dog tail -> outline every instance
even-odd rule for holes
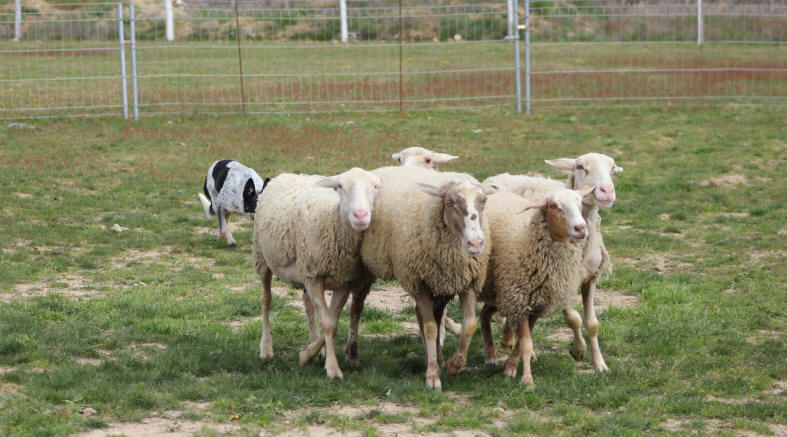
[[[207,189],[207,177],[206,179],[203,188],[205,194],[199,193],[198,192],[198,196],[203,207],[205,213],[208,218],[212,218],[210,217],[216,214],[215,213],[212,207],[212,203],[209,197],[210,195]]]

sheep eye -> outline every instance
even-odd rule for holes
[[[340,184],[336,186],[337,191],[338,190],[342,190],[343,188],[344,187]]]
[[[450,208],[454,206],[454,202],[451,200],[446,200],[445,205]]]
[[[426,164],[430,164],[431,163],[431,159],[430,158],[426,158],[425,161]]]
[[[550,203],[549,208],[556,209],[558,208],[556,204],[551,204]]]

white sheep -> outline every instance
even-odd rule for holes
[[[426,385],[434,389],[441,389],[440,368],[442,357],[436,320],[440,320],[447,304],[455,295],[459,296],[463,309],[462,334],[459,346],[448,364],[448,374],[457,374],[465,364],[470,340],[476,328],[475,305],[476,297],[484,283],[489,252],[485,238],[489,231],[483,213],[486,196],[480,184],[467,174],[441,173],[418,167],[385,167],[373,171],[382,179],[385,189],[380,193],[376,207],[376,218],[364,234],[361,249],[362,263],[377,278],[398,280],[407,293],[415,299],[417,316],[427,351]],[[365,295],[359,294],[353,297],[350,320],[359,318]],[[357,351],[357,346],[349,343],[346,351]]]
[[[515,377],[520,356],[524,362],[522,383],[533,384],[530,363],[533,348],[531,334],[535,322],[538,318],[550,316],[565,307],[582,279],[580,270],[583,254],[583,247],[575,242],[587,239],[588,231],[582,212],[582,198],[594,189],[589,187],[578,192],[564,188],[558,189],[541,198],[527,199],[514,193],[500,192],[490,195],[487,204],[486,215],[491,231],[492,249],[489,261],[487,279],[479,298],[485,304],[480,315],[484,344],[484,355],[486,363],[496,363],[496,352],[491,334],[490,319],[497,310],[505,317],[508,325],[516,328],[517,342],[506,363],[504,375]]]
[[[270,325],[271,281],[274,274],[282,281],[306,290],[310,299],[304,299],[312,335],[308,347],[298,355],[301,367],[325,346],[325,368],[329,378],[343,378],[336,359],[333,341],[340,312],[350,294],[356,287],[368,288],[374,279],[366,274],[360,260],[360,245],[362,233],[372,221],[372,209],[381,186],[380,177],[359,168],[354,168],[341,174],[329,177],[283,174],[271,180],[259,198],[260,205],[255,214],[253,252],[255,268],[263,283],[263,291],[261,301],[263,312],[263,328],[260,343],[260,358],[273,357]],[[315,335],[316,328],[311,310],[313,306],[317,311],[321,324],[323,335]],[[324,292],[327,288],[333,290],[330,307],[325,304]]]
[[[460,158],[457,156],[432,151],[421,147],[413,146],[396,153],[392,154],[392,158],[397,161],[398,161],[401,166],[415,166],[427,168],[437,169],[438,164],[445,163]]]
[[[392,158],[398,162],[401,166],[406,167],[410,166],[428,168],[438,170],[438,165],[447,162],[460,158],[457,156],[433,151],[420,147],[415,146],[406,148],[399,152],[392,154]],[[445,312],[439,326],[439,334],[440,344],[444,345],[445,333],[446,329],[454,335],[459,336],[461,332],[461,325],[457,323],[447,316],[447,312]],[[350,331],[351,335],[357,335],[357,330],[351,325]],[[355,363],[357,361],[357,352],[354,356]],[[352,356],[351,352],[348,356]]]
[[[593,297],[597,282],[602,275],[611,273],[611,265],[600,229],[601,219],[597,207],[610,208],[617,197],[611,177],[624,169],[616,165],[614,159],[606,155],[597,153],[588,153],[575,158],[561,158],[544,162],[570,173],[568,180],[564,182],[546,178],[521,175],[510,175],[506,173],[488,178],[482,183],[488,191],[509,191],[525,196],[538,196],[562,186],[574,189],[590,186],[594,187],[593,196],[586,196],[583,200],[583,214],[589,227],[589,237],[584,243],[583,280],[581,286],[583,305],[585,315],[584,322],[591,344],[591,363],[596,371],[607,371],[608,367],[605,363],[598,344],[598,321],[594,312]],[[563,311],[564,318],[575,334],[569,351],[576,360],[582,361],[586,352],[586,344],[581,332],[582,319],[569,303]],[[501,345],[511,347],[513,342],[513,333],[505,325]]]

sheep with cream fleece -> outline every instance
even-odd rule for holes
[[[262,305],[263,311],[263,329],[260,345],[260,358],[273,357],[270,325],[271,281],[274,274],[281,280],[297,287],[305,289],[310,299],[306,309],[315,308],[320,319],[323,335],[316,338],[313,334],[308,347],[298,355],[301,367],[325,346],[325,368],[329,378],[343,378],[335,356],[333,341],[340,312],[352,290],[371,286],[372,280],[361,264],[360,247],[362,233],[372,221],[372,211],[382,182],[379,177],[360,168],[355,168],[331,177],[283,174],[271,180],[258,201],[265,207],[258,208],[255,216],[253,253],[255,268],[263,283]],[[334,290],[329,308],[326,304],[324,294],[325,289]]]
[[[426,385],[435,389],[441,389],[440,368],[442,356],[437,323],[441,318],[447,304],[457,294],[463,307],[462,333],[458,348],[448,363],[448,373],[457,374],[465,364],[470,340],[476,328],[475,303],[485,279],[489,252],[486,238],[489,228],[483,215],[486,196],[480,184],[469,175],[453,173],[441,173],[418,167],[385,167],[373,171],[382,179],[385,189],[380,193],[376,207],[376,218],[365,232],[361,246],[361,255],[364,266],[377,278],[397,280],[416,303],[416,313],[427,350]],[[365,295],[355,295],[350,318],[359,317]],[[353,350],[349,342],[347,350]]]
[[[517,331],[517,341],[506,364],[505,375],[515,377],[520,355],[524,362],[522,383],[533,384],[533,379],[530,370],[530,361],[533,348],[531,334],[535,322],[538,318],[550,316],[566,306],[582,279],[580,270],[583,254],[582,246],[576,243],[587,238],[587,226],[581,213],[583,196],[593,190],[589,187],[578,192],[563,188],[552,192],[543,198],[527,199],[513,193],[499,192],[489,196],[486,213],[491,231],[492,251],[489,261],[487,279],[479,298],[485,304],[481,313],[481,325],[484,341],[484,356],[487,363],[496,363],[496,353],[490,327],[491,316],[498,310],[506,319],[506,323]]]
[[[415,166],[427,168],[437,169],[438,164],[449,162],[459,158],[460,157],[443,153],[436,152],[416,146],[406,148],[399,152],[392,154],[392,158],[398,162],[400,166]]]
[[[482,183],[488,191],[509,191],[525,196],[534,196],[541,195],[562,186],[577,189],[587,186],[596,187],[592,196],[586,196],[583,200],[583,213],[589,229],[589,237],[583,244],[583,278],[581,289],[584,312],[584,324],[589,336],[591,347],[591,363],[597,371],[608,371],[598,343],[598,333],[599,327],[594,308],[593,297],[598,280],[605,274],[610,274],[612,269],[609,254],[604,244],[601,232],[601,218],[598,212],[599,207],[609,209],[617,198],[612,176],[623,171],[622,167],[617,166],[613,158],[599,153],[588,153],[575,158],[563,158],[545,161],[550,165],[570,173],[566,182],[540,177],[503,174],[489,177]],[[581,332],[582,319],[569,303],[563,311],[564,318],[575,334],[570,351],[572,356],[579,361],[583,360],[586,352],[586,344]],[[506,326],[501,343],[510,348],[513,338],[513,334]]]

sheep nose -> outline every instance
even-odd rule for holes
[[[609,197],[611,197],[615,195],[615,190],[614,185],[610,184],[607,184],[600,187],[599,186],[599,191],[605,195]]]
[[[573,228],[574,232],[579,235],[584,235],[586,232],[586,224],[578,224],[580,225],[575,225]]]
[[[353,212],[353,216],[357,219],[363,219],[369,216],[369,211],[365,210],[357,210]]]

